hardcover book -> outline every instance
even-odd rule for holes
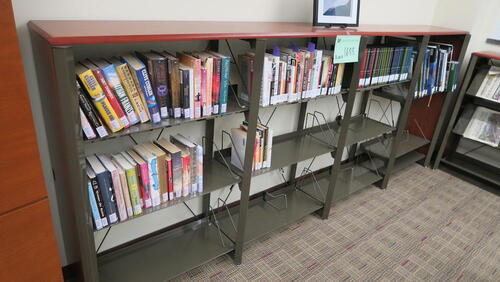
[[[157,157],[150,152],[144,145],[140,144],[133,146],[135,152],[138,154],[147,162],[149,178],[150,188],[150,194],[152,202],[153,207],[158,207],[161,203],[160,181],[159,170],[161,165],[160,164]]]
[[[158,173],[160,192],[162,202],[166,202],[169,200],[168,187],[168,173],[167,175],[168,170],[165,152],[156,145],[151,142],[147,142],[142,144],[145,148],[157,158]]]
[[[92,193],[96,202],[98,214],[100,220],[100,224],[101,228],[108,226],[108,221],[105,210],[104,203],[98,184],[96,175],[94,171],[93,171],[91,167],[87,166],[86,169],[86,173],[89,179],[90,185],[91,185]],[[97,228],[97,223],[96,226]]]
[[[178,198],[183,196],[182,175],[182,161],[181,150],[175,145],[166,139],[160,139],[154,142],[162,149],[170,155],[172,164],[172,176],[173,182],[174,198]]]
[[[167,118],[169,114],[168,113],[168,99],[167,72],[167,65],[166,58],[156,53],[152,52],[137,52],[138,56],[147,67],[148,73],[151,80],[153,91],[155,95],[160,110],[160,114],[161,118]]]
[[[113,158],[117,163],[125,172],[126,180],[131,202],[132,210],[134,215],[138,215],[142,213],[143,202],[141,198],[141,194],[138,182],[138,176],[136,173],[136,168],[134,162],[127,153],[122,152],[121,154],[117,154],[113,155]]]
[[[140,122],[127,94],[121,83],[119,76],[114,65],[110,63],[103,59],[98,59],[93,61],[94,64],[101,69],[104,76],[107,84],[111,89],[119,101],[123,109],[126,114],[131,126]]]
[[[138,182],[138,186],[142,200],[141,203],[143,209],[151,208],[153,206],[152,202],[151,191],[150,175],[149,170],[148,163],[140,156],[133,150],[128,150],[122,154],[135,168],[136,173]]]
[[[85,60],[85,61],[81,63],[91,70],[98,82],[101,88],[109,102],[119,119],[121,123],[124,128],[128,128],[130,125],[129,121],[124,112],[120,103],[111,89],[108,85],[104,76],[102,70],[95,65],[89,60]]]
[[[116,132],[122,129],[123,127],[112,107],[105,95],[97,80],[93,74],[91,70],[80,64],[75,66],[75,71],[77,75],[79,83],[81,84],[82,88],[86,90],[87,93],[92,100],[96,108],[108,127],[110,128],[112,132]]]
[[[124,221],[128,219],[127,211],[126,208],[125,199],[121,185],[121,182],[118,170],[115,166],[111,161],[111,159],[107,156],[102,154],[96,155],[106,169],[106,170],[110,172],[112,181],[112,185],[118,212],[118,214],[120,221]]]
[[[104,206],[109,224],[112,224],[118,222],[118,217],[116,211],[117,211],[114,192],[113,189],[113,185],[111,177],[111,172],[107,171],[95,155],[86,157],[86,159],[89,165],[95,173],[98,186],[101,195],[103,200]]]
[[[92,105],[87,98],[78,82],[76,82],[78,98],[79,98],[79,103],[80,107],[90,124],[93,129],[95,129],[99,137],[104,137],[108,135],[108,133],[106,129],[99,118]]]
[[[125,55],[121,57],[122,61],[126,63],[131,71],[132,77],[140,93],[142,93],[144,100],[149,112],[149,114],[153,123],[161,123],[161,118],[155,96],[154,95],[150,80],[145,66],[139,59],[132,55]]]
[[[114,57],[109,60],[114,66],[120,79],[121,83],[124,88],[127,95],[135,111],[138,115],[142,124],[150,120],[149,113],[143,101],[143,99],[136,86],[131,73],[126,63],[122,63],[118,58]]]

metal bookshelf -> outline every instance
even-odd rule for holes
[[[415,73],[419,72],[423,58],[422,52],[431,36],[451,37],[461,42],[468,38],[467,32],[429,26],[364,26],[351,30],[315,28],[305,23],[184,22],[83,21],[31,21],[28,25],[31,32],[42,105],[57,196],[71,202],[77,235],[81,281],[165,281],[225,254],[230,254],[236,264],[241,264],[245,244],[311,214],[316,214],[325,219],[329,217],[331,205],[362,189],[382,180],[386,185],[391,173],[403,163],[414,162],[416,158],[412,153],[425,142],[417,138],[404,139],[403,130],[413,95],[407,95],[402,114],[396,127],[372,119],[366,112],[369,93],[375,91],[384,85],[358,90],[362,55],[368,43],[391,37],[415,40],[420,51],[415,65]],[[197,40],[208,41],[208,48],[217,51],[221,40],[230,39],[247,41],[255,52],[254,78],[250,100],[246,105],[230,101],[228,113],[196,120],[166,120],[157,125],[145,124],[113,134],[104,139],[89,142],[82,139],[77,97],[74,85],[74,63],[81,50],[97,50],[104,44],[146,43]],[[138,133],[159,130],[174,126],[179,127],[199,120],[205,124],[205,148],[204,193],[164,205],[171,206],[198,197],[202,199],[203,211],[201,215],[194,215],[189,223],[172,227],[167,232],[155,233],[97,255],[87,193],[85,167],[85,145],[98,146],[100,141],[114,142]],[[227,164],[227,150],[214,151],[214,128],[217,119],[243,112],[248,125],[247,140],[255,140],[258,119],[262,71],[267,39],[278,38],[334,38],[339,35],[361,35],[358,62],[347,64],[341,92],[335,96],[342,98],[344,109],[337,121],[320,123],[307,128],[308,102],[322,97],[293,102],[300,105],[297,130],[274,138],[271,168],[252,172],[253,142],[247,142],[242,172]],[[292,171],[279,190],[273,189],[251,196],[252,177],[290,166]],[[210,206],[211,192],[237,184],[241,193],[239,202],[228,206],[225,201],[217,210]],[[297,178],[297,163],[329,153],[333,156],[332,165],[324,172],[305,171]],[[384,143],[390,148],[387,153],[382,151],[379,143],[388,136],[394,136]],[[417,80],[414,76],[410,81],[396,83],[410,83],[410,94]],[[362,101],[356,108],[358,113],[353,114],[358,96]],[[348,159],[342,159],[347,148]]]
[[[493,165],[482,159],[481,155],[473,156],[469,154],[482,147],[488,148],[488,154],[492,157],[498,159],[500,156],[500,148],[496,147],[492,147],[474,140],[468,139],[462,136],[473,114],[476,107],[480,106],[496,111],[500,111],[500,103],[475,96],[490,65],[500,66],[500,54],[492,52],[477,52],[472,54],[464,79],[459,91],[447,126],[444,132],[443,141],[437,153],[433,166],[434,168],[438,168],[440,164],[444,164],[460,172],[468,174],[496,187],[500,187],[500,167]],[[460,139],[465,139],[478,146],[475,149],[464,152],[458,152],[457,147]]]

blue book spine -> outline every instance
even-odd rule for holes
[[[220,105],[221,103],[220,113],[222,114],[227,112],[228,94],[229,81],[230,71],[230,58],[225,56],[222,59],[221,66],[222,64],[221,71],[220,93]]]
[[[160,190],[160,186],[158,173],[157,160],[156,158],[155,158],[148,162],[149,166],[149,170],[151,186],[151,196],[153,204],[153,207],[160,205],[161,201],[160,194],[161,196]]]
[[[91,182],[89,180],[88,182],[88,188],[89,198],[92,214],[94,220],[94,224],[96,228],[96,230],[99,230],[103,228],[101,218],[98,209],[96,200],[94,194]]]
[[[152,88],[151,83],[149,79],[147,71],[145,67],[135,71],[137,76],[140,88],[144,95],[149,112],[153,123],[161,123],[161,118],[160,114]]]

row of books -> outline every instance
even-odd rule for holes
[[[300,48],[294,45],[292,48],[285,48],[277,46],[265,53],[262,80],[262,86],[260,90],[260,106],[264,107],[277,104],[297,101],[301,99],[314,98],[318,96],[329,95],[340,93],[345,64],[333,64],[333,51],[316,49],[314,43],[309,43],[307,48]],[[245,101],[249,102],[249,97],[252,92],[252,86],[254,78],[255,53],[249,52],[238,56],[238,60],[241,71],[243,85],[239,89],[239,97]]]
[[[481,83],[479,88],[476,93],[476,97],[477,96],[496,102],[500,102],[500,67],[495,66],[491,66],[487,71]]]
[[[413,63],[413,46],[398,46],[396,47],[369,47],[365,49],[361,63],[360,77],[358,87],[360,88],[408,80],[411,76]]]
[[[108,225],[124,221],[134,216],[140,215],[146,209],[153,209],[160,208],[162,204],[184,197],[197,194],[203,192],[203,147],[180,134],[178,134],[167,139],[135,145],[132,149],[109,155],[104,154],[92,155],[86,158],[87,162],[88,190],[92,215],[94,220],[95,228],[99,230]]]
[[[436,93],[455,90],[457,86],[459,71],[459,63],[452,60],[453,52],[453,45],[440,43],[430,43],[425,52],[424,60],[421,71],[419,75],[419,80],[415,92],[415,97],[418,98]]]
[[[271,167],[272,146],[273,140],[273,133],[271,128],[261,124],[257,125],[252,166],[252,170],[257,170]],[[231,136],[233,143],[231,149],[231,164],[243,171],[243,166],[245,158],[245,150],[247,142],[247,135],[248,127],[246,122],[243,122],[239,128],[231,128]]]
[[[179,52],[175,56],[167,52],[152,52],[143,52],[105,59],[85,60],[76,65],[77,86],[79,98],[81,119],[84,136],[88,139],[107,136],[110,132],[116,132],[139,123],[153,122],[160,123],[162,119],[171,118],[195,119],[216,114],[222,114],[227,112],[228,90],[230,67],[230,58],[215,52]]]

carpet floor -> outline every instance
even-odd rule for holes
[[[403,281],[500,281],[500,197],[440,170],[430,170],[416,164],[392,176],[388,189],[384,191],[374,187],[365,189],[334,206],[328,220],[322,220],[312,215],[291,226],[281,229],[247,245],[244,252],[243,265],[235,266],[229,256],[222,257],[186,273],[175,280],[180,281]]]

